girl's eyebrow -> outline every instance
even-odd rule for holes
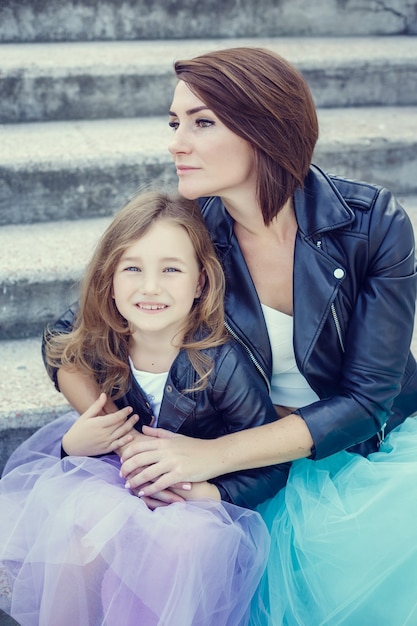
[[[185,264],[184,260],[182,258],[178,257],[164,257],[159,260],[164,263],[170,262],[181,263]],[[129,256],[122,256],[120,261],[127,262],[136,262],[141,261],[141,257]]]
[[[199,112],[203,110],[208,110],[208,108],[206,105],[202,105],[202,106],[192,108],[186,111],[187,116],[188,115],[192,115]],[[177,114],[175,112],[171,111],[169,111],[169,116],[176,117],[177,117]]]

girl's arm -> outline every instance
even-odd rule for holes
[[[93,404],[99,398],[101,391],[96,381],[92,378],[74,369],[69,370],[61,368],[55,371],[58,390],[63,394],[70,404],[80,415],[89,409]],[[104,413],[113,413],[119,409],[110,398],[106,398],[106,403],[102,408]]]
[[[132,412],[132,408],[128,407],[120,410],[106,394],[100,394],[99,386],[92,378],[73,369],[69,370],[61,368],[56,373],[58,387],[71,405],[80,415],[78,419],[67,433],[63,436],[62,447],[66,454],[77,456],[92,456],[109,453],[114,451],[121,455],[124,446],[133,441],[136,432],[133,428],[138,419],[137,415],[132,415],[127,419]]]
[[[62,442],[63,451],[68,455],[77,456],[93,456],[105,454],[115,451],[132,441],[131,431],[139,418],[136,414],[131,415],[133,407],[126,407],[111,413],[106,413],[104,409],[107,402],[107,395],[102,393],[99,397],[76,421],[63,437]]]

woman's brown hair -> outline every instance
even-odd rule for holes
[[[144,235],[157,220],[164,220],[183,227],[191,239],[200,269],[204,272],[205,282],[201,296],[195,301],[184,329],[184,338],[180,347],[186,349],[191,362],[199,377],[195,389],[203,388],[212,369],[212,362],[201,350],[222,344],[226,339],[224,327],[224,276],[198,205],[192,201],[155,192],[148,192],[135,197],[118,213],[102,237],[88,266],[81,285],[80,306],[73,329],[69,334],[51,334],[46,341],[46,361],[50,367],[74,368],[81,372],[94,377],[102,390],[115,398],[121,397],[128,389],[130,374],[128,361],[130,329],[128,323],[119,312],[112,297],[114,273],[122,255],[127,248]]]
[[[282,57],[266,49],[241,47],[216,51],[201,55],[190,60],[179,60],[174,65],[176,74],[230,130],[250,143],[255,151],[258,180],[257,192],[265,223],[269,224],[297,188],[302,186],[310,165],[314,148],[318,138],[318,124],[315,106],[309,87],[300,73]]]

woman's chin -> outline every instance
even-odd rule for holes
[[[183,197],[188,200],[195,200],[203,195],[205,195],[195,191],[184,189],[182,187],[180,183],[178,186],[178,193]]]

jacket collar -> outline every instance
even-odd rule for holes
[[[295,212],[299,230],[301,234],[307,237],[311,237],[318,233],[340,228],[346,226],[354,220],[354,213],[347,204],[332,181],[321,169],[316,166],[311,166],[306,178],[303,189],[297,189],[294,195],[294,200]]]

